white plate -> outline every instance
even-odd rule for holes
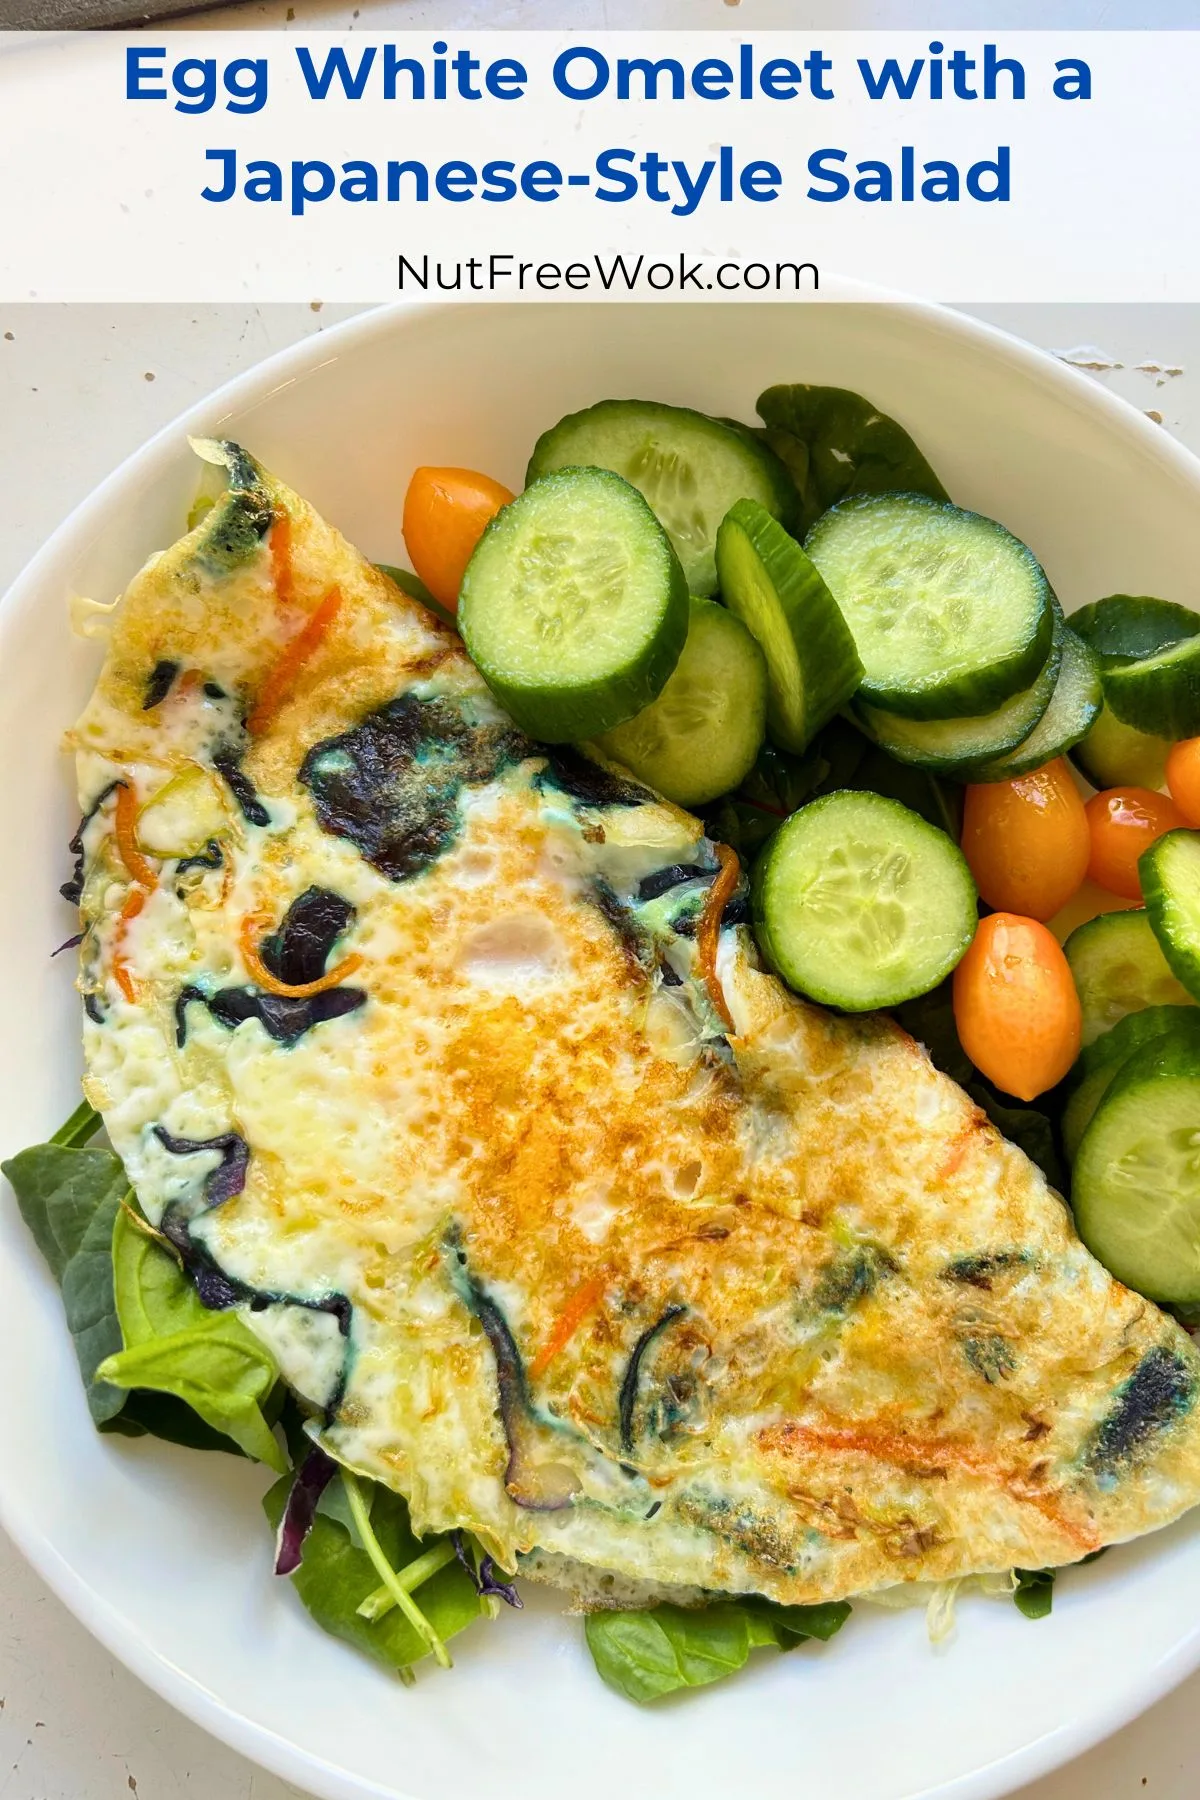
[[[330,1800],[606,1800],[614,1792],[722,1800],[752,1789],[757,1800],[988,1800],[1066,1760],[1147,1706],[1200,1662],[1200,1531],[1187,1522],[1065,1579],[1051,1620],[1031,1625],[1010,1606],[967,1601],[952,1645],[931,1650],[920,1614],[861,1610],[829,1649],[759,1657],[744,1676],[677,1704],[641,1712],[604,1689],[592,1671],[579,1628],[546,1598],[456,1641],[454,1674],[424,1674],[409,1692],[312,1626],[286,1584],[273,1582],[257,1472],[244,1463],[95,1435],[89,1424],[57,1294],[6,1193],[0,1207],[0,1520],[48,1583],[107,1646],[165,1698],[242,1752]],[[476,465],[517,487],[533,437],[562,413],[607,395],[640,394],[751,419],[760,388],[793,378],[855,387],[908,424],[959,502],[996,515],[1034,547],[1068,608],[1111,591],[1151,592],[1188,602],[1200,563],[1200,465],[1136,412],[1047,357],[939,308],[894,306],[543,306],[377,312],[309,342],[231,384],[137,454],[70,518],[0,606],[0,844],[0,1155],[47,1135],[77,1100],[77,1009],[68,957],[51,966],[48,953],[73,927],[54,889],[65,876],[75,808],[56,742],[87,694],[97,658],[67,630],[68,594],[111,598],[148,553],[177,536],[196,478],[184,432],[235,434],[378,560],[399,559],[401,495],[416,462]],[[52,446],[30,445],[52,478]]]

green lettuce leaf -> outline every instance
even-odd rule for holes
[[[757,410],[764,423],[766,442],[790,470],[799,497],[802,529],[805,533],[827,508],[853,495],[899,491],[916,492],[945,502],[950,496],[906,430],[856,392],[839,388],[796,384],[771,387],[758,397]]]
[[[374,1620],[362,1616],[357,1608],[379,1589],[379,1575],[365,1551],[355,1546],[346,1527],[324,1509],[318,1512],[304,1544],[302,1560],[290,1579],[303,1605],[322,1629],[348,1642],[389,1669],[404,1671],[430,1653],[426,1642],[400,1609],[393,1607]],[[466,1570],[455,1560],[439,1570],[416,1591],[420,1609],[442,1640],[448,1640],[473,1622],[485,1609]],[[370,1526],[393,1568],[400,1573],[439,1540],[419,1540],[413,1535],[404,1499],[381,1486],[363,1483],[371,1497]],[[262,1501],[271,1528],[278,1530],[291,1486],[290,1476],[274,1484]]]
[[[852,1608],[845,1602],[809,1607],[784,1607],[756,1600],[741,1603],[725,1602],[690,1610],[666,1604],[642,1611],[605,1611],[589,1614],[585,1626],[586,1640],[598,1672],[607,1684],[628,1698],[643,1704],[679,1690],[708,1685],[742,1669],[753,1649],[767,1646],[785,1650],[806,1639],[828,1640],[842,1627]]]

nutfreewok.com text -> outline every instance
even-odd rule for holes
[[[496,252],[454,259],[400,253],[398,257],[398,290],[402,293],[485,293],[498,294],[575,293],[624,295],[636,293],[818,293],[819,269],[812,261],[780,260],[712,260],[679,253],[667,257],[626,253],[598,254],[563,262],[523,259],[511,253]]]

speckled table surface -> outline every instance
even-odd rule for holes
[[[186,405],[275,350],[322,329],[354,310],[310,304],[244,310],[232,307],[0,307],[0,591],[78,500],[125,455]],[[244,1800],[280,1800],[295,1791],[218,1744],[148,1691],[93,1642],[0,1535],[0,1800]],[[1200,307],[1030,307],[980,308],[981,315],[1071,359],[1148,411],[1200,452]],[[1064,1771],[1024,1791],[1027,1800],[1194,1800],[1200,1766],[1200,1675],[1121,1734]]]

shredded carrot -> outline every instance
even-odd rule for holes
[[[356,953],[345,958],[314,981],[302,984],[289,984],[274,976],[261,959],[256,941],[269,923],[259,915],[250,914],[243,919],[240,936],[240,950],[247,970],[255,984],[264,991],[283,997],[302,998],[314,996],[337,986],[363,964],[363,957]]]
[[[276,511],[270,533],[270,551],[274,586],[277,599],[284,605],[290,604],[294,597],[291,560],[291,519],[287,511]]]
[[[602,1297],[607,1283],[606,1276],[599,1276],[577,1288],[568,1300],[541,1349],[529,1365],[529,1376],[535,1379],[543,1373],[550,1363],[566,1346],[588,1314],[592,1312]]]
[[[201,685],[203,678],[202,672],[198,669],[187,669],[177,680],[175,684],[175,692],[178,697],[188,695]]]
[[[700,971],[716,1010],[727,1028],[733,1031],[734,1023],[716,973],[716,959],[721,921],[725,908],[735,889],[740,875],[740,867],[737,855],[728,845],[716,844],[715,849],[720,869],[708,892],[697,928],[696,939]]]
[[[261,735],[271,723],[287,697],[302,667],[313,655],[328,632],[342,603],[340,589],[332,588],[267,673],[255,704],[247,721],[247,728],[251,736]]]
[[[136,837],[137,807],[136,796],[131,785],[122,781],[115,789],[115,837],[120,856],[131,879],[147,890],[152,890],[157,884],[157,874],[153,865],[138,848]]]
[[[135,1004],[138,998],[138,988],[124,953],[124,938],[129,923],[142,912],[147,897],[146,890],[139,886],[131,889],[127,895],[118,915],[117,926],[114,939],[113,975],[125,999],[131,1004]]]

